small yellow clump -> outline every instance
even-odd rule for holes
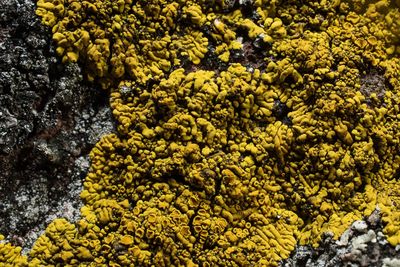
[[[0,260],[1,266],[8,267],[23,267],[28,266],[28,260],[26,256],[22,256],[21,253],[22,248],[20,247],[14,246],[4,241],[5,237],[4,236],[0,234]]]

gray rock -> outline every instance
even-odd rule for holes
[[[45,228],[53,219],[63,217],[73,222],[79,218],[79,210],[82,204],[79,195],[82,190],[82,181],[89,167],[88,153],[101,136],[114,130],[111,111],[108,106],[108,95],[95,86],[85,84],[82,79],[81,70],[77,64],[63,65],[55,54],[51,42],[51,30],[41,24],[34,11],[35,5],[33,0],[0,0],[0,170],[0,231],[12,244],[24,246],[25,253]]]
[[[321,242],[320,247],[316,248],[309,246],[298,246],[289,258],[281,262],[281,267],[298,267],[302,266],[313,267],[329,267],[344,266],[348,267],[393,266],[398,266],[400,255],[397,249],[389,244],[382,232],[383,224],[380,218],[379,210],[375,210],[368,218],[354,222],[342,235],[337,241],[333,240],[331,235],[326,235]]]

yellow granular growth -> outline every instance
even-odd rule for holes
[[[384,231],[391,245],[400,244],[400,107],[400,1],[278,1],[227,1],[223,0],[173,1],[162,0],[140,1],[124,0],[108,1],[38,0],[37,13],[52,30],[57,52],[65,62],[76,61],[83,65],[88,80],[95,80],[110,92],[110,101],[119,131],[104,137],[91,152],[92,167],[84,183],[82,218],[76,225],[62,219],[54,220],[35,244],[28,258],[20,256],[17,248],[4,255],[6,244],[0,244],[0,261],[9,264],[20,262],[22,266],[58,265],[109,266],[276,266],[281,259],[287,258],[297,243],[317,246],[323,232],[332,232],[337,239],[353,221],[368,215],[378,207],[386,224]]]

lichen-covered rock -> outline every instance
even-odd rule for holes
[[[382,232],[383,225],[380,217],[379,210],[377,210],[364,220],[355,221],[341,236],[338,240],[334,240],[332,235],[329,233],[324,234],[321,242],[319,248],[314,248],[310,246],[298,246],[289,259],[283,261],[281,265],[285,267],[306,266],[314,267],[323,266],[329,267],[340,266],[398,266],[398,246],[395,247],[390,245]]]
[[[31,251],[30,257],[44,264],[83,264],[91,266],[121,266],[133,263],[142,266],[275,266],[282,258],[287,258],[297,243],[317,245],[323,232],[331,232],[336,239],[352,222],[372,213],[377,206],[381,209],[386,226],[383,230],[392,246],[400,243],[399,209],[397,201],[400,139],[399,92],[400,49],[396,18],[400,16],[398,1],[310,1],[304,4],[297,1],[115,1],[75,1],[39,0],[37,13],[53,30],[53,38],[64,61],[78,61],[85,65],[89,80],[98,79],[99,83],[110,92],[110,101],[118,126],[118,132],[104,137],[91,152],[92,164],[81,195],[85,205],[82,209],[82,219],[75,225],[62,221],[56,221]]]

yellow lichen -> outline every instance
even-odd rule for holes
[[[26,256],[21,256],[21,252],[22,248],[17,246],[14,246],[8,243],[3,243],[4,236],[0,235],[0,260],[1,266],[8,267],[21,267],[28,266],[28,260]]]
[[[384,232],[393,246],[400,243],[399,177],[400,163],[400,110],[399,105],[400,79],[398,1],[307,1],[254,1],[245,7],[230,1],[74,1],[38,0],[37,13],[46,25],[51,26],[58,54],[66,61],[78,61],[83,64],[89,80],[96,80],[110,92],[110,102],[119,132],[103,137],[91,152],[92,167],[84,182],[82,219],[74,225],[58,218],[37,241],[30,254],[31,263],[103,266],[134,265],[189,266],[276,266],[280,260],[288,257],[297,243],[317,246],[323,232],[332,232],[337,239],[352,222],[370,214],[377,208],[381,211],[385,225]],[[15,259],[28,260],[15,255]]]

